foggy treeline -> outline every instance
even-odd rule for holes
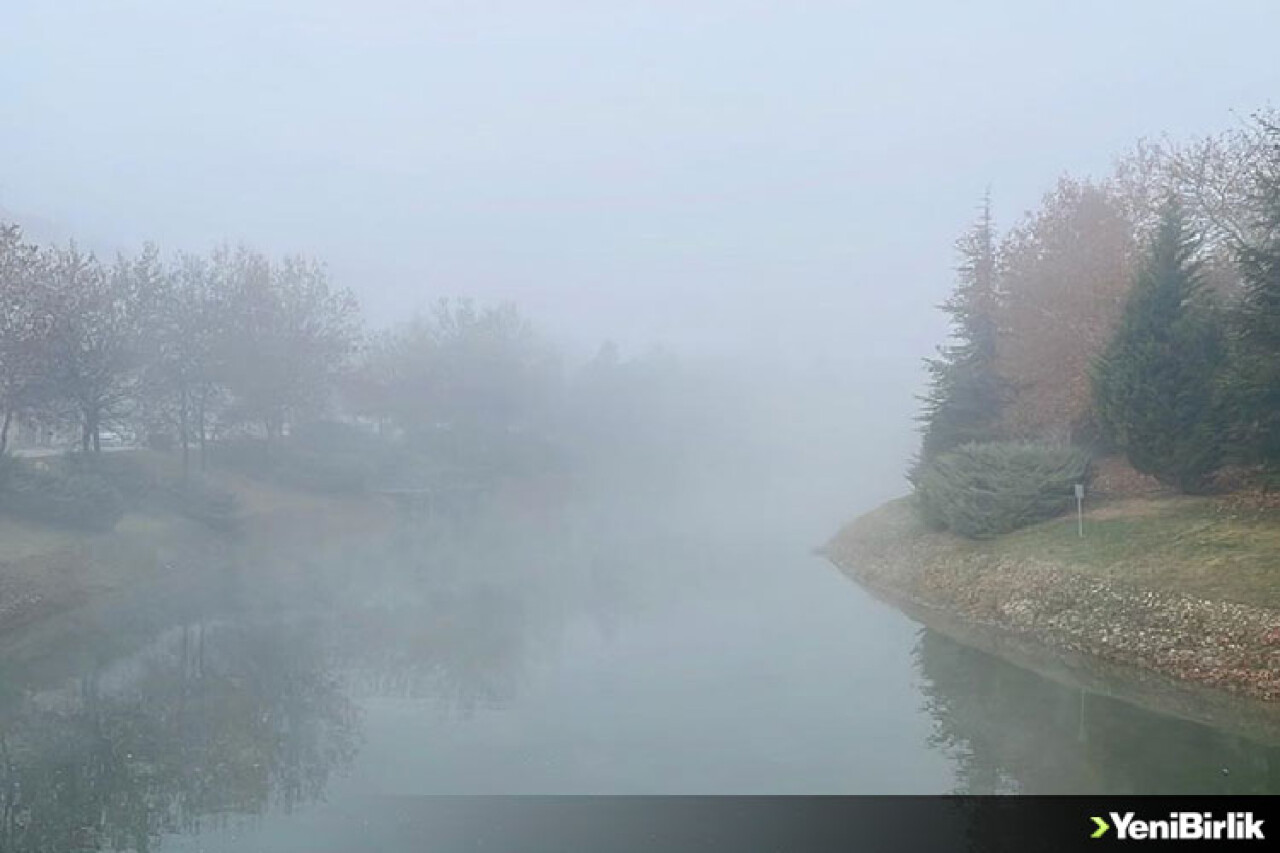
[[[514,304],[481,305],[467,299],[445,300],[391,328],[368,329],[353,293],[333,283],[320,260],[302,256],[272,257],[244,246],[221,246],[206,255],[180,254],[166,258],[154,244],[108,263],[76,246],[33,246],[15,224],[0,229],[0,295],[4,308],[0,338],[0,451],[11,447],[16,433],[24,444],[97,452],[108,437],[113,443],[181,450],[185,469],[205,466],[210,444],[251,440],[268,447],[331,423],[330,442],[357,443],[359,436],[374,435],[434,454],[444,464],[473,469],[595,459],[649,466],[660,460],[688,461],[680,441],[709,427],[711,411],[725,414],[726,400],[705,389],[705,378],[676,357],[658,350],[627,358],[609,341],[586,364],[572,365]]]
[[[956,460],[936,464],[940,456],[981,443],[1029,442],[1055,447],[1073,446],[1096,456],[1120,454],[1139,471],[1185,492],[1216,488],[1223,468],[1266,475],[1280,468],[1280,140],[1280,115],[1266,110],[1220,134],[1187,142],[1144,141],[1119,158],[1110,174],[1098,180],[1063,176],[1037,207],[1000,234],[988,196],[973,227],[958,241],[959,277],[951,298],[942,306],[952,323],[952,338],[928,364],[930,383],[922,414],[923,444],[913,477],[918,484]],[[1069,457],[1041,457],[1043,467],[1065,474],[1075,464]]]
[[[83,451],[100,449],[103,432],[137,432],[150,439],[198,443],[225,424],[257,424],[268,437],[278,436],[291,417],[320,405],[355,346],[358,334],[356,302],[348,293],[332,288],[318,263],[298,256],[277,262],[245,249],[219,249],[207,258],[187,254],[167,264],[153,245],[107,265],[75,246],[41,248],[25,243],[17,226],[6,226],[0,239],[0,281],[5,307],[0,383],[6,427],[17,421],[51,432],[73,430]]]

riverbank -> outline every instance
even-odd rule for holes
[[[1195,685],[1268,702],[1280,702],[1280,511],[1224,498],[1159,497],[1116,501],[1094,508],[1086,517],[1086,536],[1078,537],[1075,517],[1056,519],[987,541],[972,541],[924,527],[907,498],[892,501],[846,525],[821,551],[842,572],[924,623],[963,642],[1005,647],[1011,658],[1047,650],[1059,661],[1087,661],[1176,684]]]
[[[394,523],[396,509],[368,495],[329,495],[292,489],[229,471],[215,470],[204,477],[208,483],[235,496],[238,507],[233,530],[216,530],[162,506],[128,513],[109,531],[83,531],[0,516],[0,635],[142,584],[159,583],[194,572],[231,567],[247,553],[262,561],[285,552],[299,552],[355,535],[382,532]],[[152,454],[145,464],[175,463]]]

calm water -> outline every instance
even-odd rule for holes
[[[974,792],[1280,792],[1280,751],[1201,726],[1155,715],[1101,696],[1086,696],[930,633],[867,595],[808,552],[826,533],[801,511],[708,497],[498,514],[424,530],[410,524],[385,542],[356,544],[305,559],[272,557],[96,606],[5,640],[0,666],[0,738],[4,850],[124,848],[179,850],[324,850],[338,828],[358,824],[375,796],[393,794],[585,792],[627,793]]]

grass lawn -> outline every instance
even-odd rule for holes
[[[73,545],[85,542],[92,534],[15,519],[0,514],[0,563],[19,560],[57,550]]]
[[[1102,505],[1085,512],[1085,538],[1078,537],[1075,513],[985,542],[964,545],[1010,558],[1037,557],[1084,571],[1145,587],[1182,592],[1200,597],[1280,608],[1280,511],[1272,509],[1238,509],[1221,500],[1186,496],[1122,501]]]

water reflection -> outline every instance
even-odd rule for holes
[[[616,624],[621,585],[608,561],[572,537],[522,534],[508,518],[503,536],[485,528],[487,517],[471,517],[466,525],[408,525],[398,535],[300,559],[274,555],[178,593],[164,587],[115,604],[63,625],[58,648],[0,660],[0,850],[18,851],[153,849],[158,839],[169,833],[200,833],[234,818],[286,811],[323,797],[332,777],[350,765],[362,740],[360,702],[369,698],[427,699],[445,717],[507,706],[518,694],[531,657],[554,650],[567,618],[586,602]],[[192,577],[209,580],[208,567],[192,567]]]
[[[309,626],[198,623],[171,630],[135,654],[90,672],[57,689],[34,692],[4,717],[0,747],[0,847],[12,851],[123,849],[148,850],[162,833],[198,830],[229,815],[259,815],[273,808],[287,810],[322,795],[333,771],[351,761],[358,745],[356,709],[316,654]]]
[[[564,513],[530,519],[492,511],[471,516],[465,525],[417,524],[403,528],[387,542],[367,544],[359,555],[346,554],[312,576],[313,585],[321,577],[326,591],[317,610],[328,620],[327,647],[333,665],[356,696],[429,700],[439,709],[465,716],[479,710],[504,708],[518,696],[525,676],[534,661],[554,656],[570,620],[589,613],[605,635],[617,630],[631,592],[624,576],[629,562],[606,551],[603,543],[576,535]],[[358,575],[349,571],[352,563],[364,567]]]
[[[929,745],[943,751],[955,761],[956,793],[1185,793],[1258,794],[1280,792],[1280,749],[1184,720],[1152,713],[1116,699],[1068,687],[924,629],[914,651],[926,709],[935,722]]]
[[[722,532],[635,507],[596,518],[570,509],[554,517],[473,516],[465,526],[408,524],[394,535],[307,556],[272,554],[180,590],[155,588],[95,614],[91,625],[39,653],[0,655],[0,850],[151,849],[168,833],[196,834],[205,847],[210,829],[296,808],[338,791],[326,815],[348,795],[377,791],[942,791],[949,775],[959,792],[1276,792],[1280,757],[1274,748],[1068,688],[912,625],[805,557],[805,543],[727,521]],[[279,849],[306,849],[275,822]]]
[[[383,603],[372,603],[352,608],[334,628],[334,664],[343,671],[349,684],[358,695],[434,700],[438,706],[466,713],[504,706],[516,695],[527,652],[529,626],[525,606],[519,597],[493,584],[478,583],[467,587],[442,589],[432,599],[399,606]]]

